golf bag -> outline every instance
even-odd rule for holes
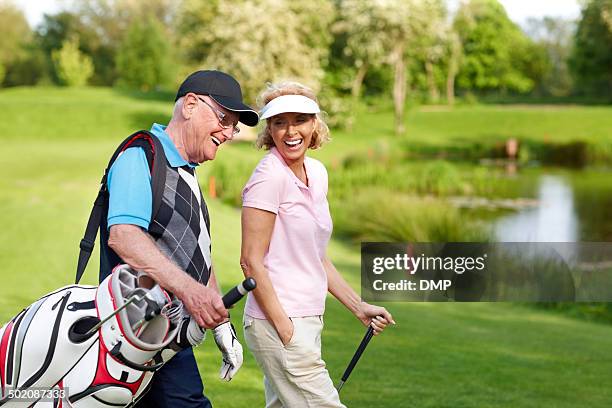
[[[197,345],[204,339],[205,332],[183,311],[182,304],[156,285],[151,290],[139,287],[138,274],[125,265],[119,265],[99,286],[71,285],[47,294],[21,312],[0,329],[0,407],[61,407],[90,408],[128,406],[136,402],[146,389],[154,373],[158,369],[181,349]]]

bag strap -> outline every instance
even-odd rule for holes
[[[108,213],[108,207],[109,195],[107,183],[108,172],[119,155],[128,148],[137,147],[142,147],[146,155],[151,173],[152,199],[152,206],[151,221],[155,217],[161,205],[166,175],[166,157],[160,141],[156,136],[146,130],[141,130],[127,137],[118,147],[112,156],[105,170],[100,183],[100,187],[88,220],[84,235],[79,245],[80,249],[77,266],[75,281],[77,285],[81,279],[94,248],[98,229],[101,225],[102,217]]]

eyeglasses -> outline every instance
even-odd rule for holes
[[[198,99],[208,106],[216,115],[218,119],[220,125],[223,129],[227,129],[232,128],[232,136],[236,135],[241,131],[230,119],[227,114],[217,109],[208,103],[202,98],[198,96]]]

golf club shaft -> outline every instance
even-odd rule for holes
[[[87,331],[84,336],[88,336],[95,332],[105,323],[111,319],[124,309],[130,304],[135,301],[141,301],[145,296],[140,297],[137,295],[133,295],[120,307],[115,310],[108,316],[103,319],[94,326]]]
[[[363,338],[351,360],[344,373],[342,376],[341,380],[337,387],[338,393],[340,391],[350,375],[360,358],[369,342],[372,338],[374,334],[374,329],[370,326],[369,326]]]

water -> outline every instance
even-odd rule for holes
[[[493,228],[496,240],[502,242],[564,242],[587,241],[612,241],[612,173],[590,171],[564,171],[557,174],[550,174],[542,170],[522,176],[533,183],[534,177],[537,185],[535,197],[538,203],[535,208],[524,209],[497,219],[493,224]]]
[[[571,185],[561,176],[546,175],[540,178],[537,197],[539,203],[536,208],[528,209],[502,218],[495,222],[494,229],[496,240],[500,242],[574,242],[579,238],[578,225],[579,221],[574,206],[574,195]]]

